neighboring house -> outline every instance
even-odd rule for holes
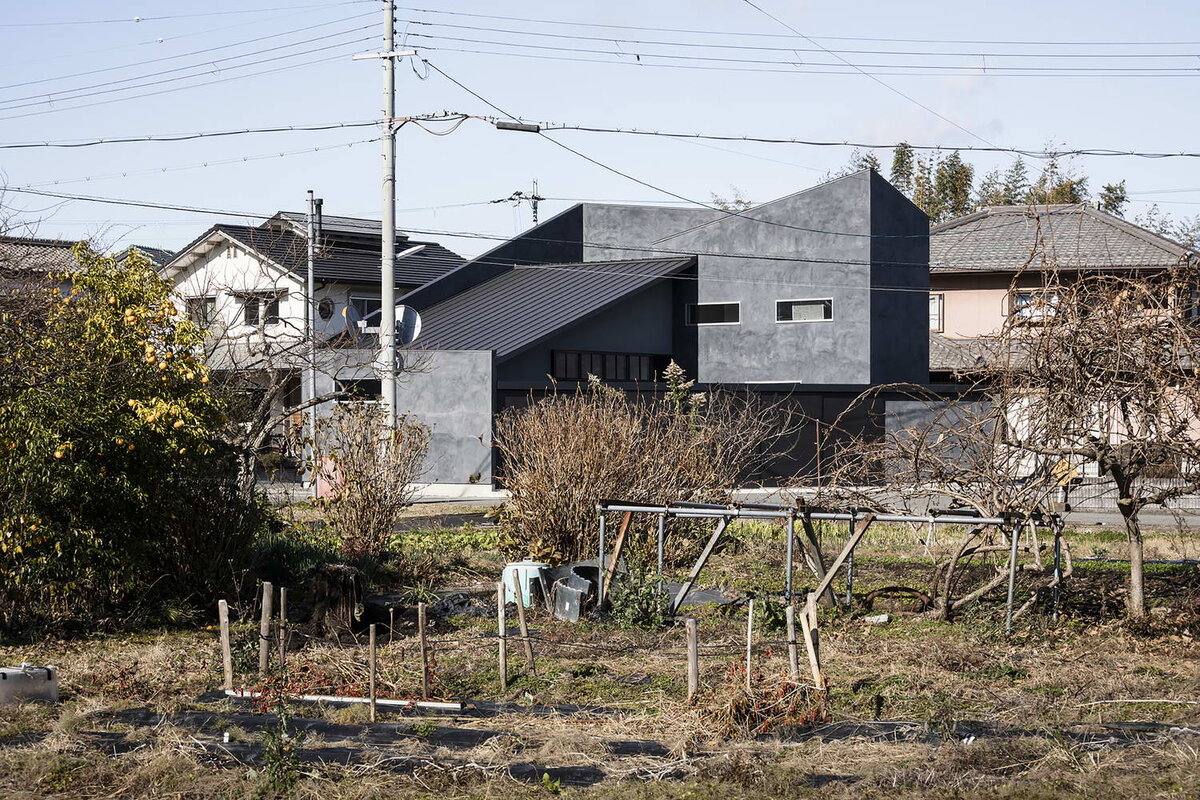
[[[175,252],[159,248],[138,245],[134,245],[129,247],[118,256],[118,262],[123,265],[135,254],[140,256],[147,260],[156,270],[160,270],[168,264],[175,256]]]
[[[73,250],[79,242],[51,239],[10,236],[0,236],[0,288],[6,289],[49,281],[56,283],[63,290],[69,289],[70,281],[62,277],[77,270],[78,266]]]
[[[1010,315],[1035,321],[1039,314],[1051,313],[1056,297],[1046,286],[1048,273],[1056,270],[1058,280],[1069,280],[1074,275],[1103,273],[1133,275],[1146,275],[1171,269],[1196,259],[1198,254],[1180,244],[1087,204],[989,207],[930,228],[930,272],[929,325],[931,333],[931,382],[951,382],[956,372],[968,371],[987,346],[987,338],[999,332]]]
[[[247,384],[261,388],[287,382],[278,404],[287,409],[306,399],[300,377],[311,362],[305,332],[308,249],[306,216],[283,211],[258,226],[216,224],[175,254],[163,267],[162,274],[171,281],[190,318],[210,331],[209,364],[216,369],[246,376]],[[314,260],[316,336],[324,360],[343,358],[329,347],[333,342],[360,356],[360,364],[371,364],[374,354],[353,347],[367,344],[358,340],[356,321],[380,310],[380,222],[353,218],[324,216],[318,227]],[[435,278],[461,264],[463,259],[435,242],[416,242],[399,232],[396,242],[397,253],[410,252],[394,264],[398,295]],[[345,380],[332,366],[329,371],[340,389],[377,393],[370,378],[357,373]]]
[[[899,381],[924,382],[929,372],[926,303],[928,287],[928,217],[878,174],[867,170],[739,212],[582,203],[407,294],[401,301],[421,311],[423,325],[413,360],[422,364],[401,377],[398,408],[427,422],[433,430],[427,477],[445,495],[490,491],[494,478],[491,436],[494,413],[552,391],[571,391],[590,374],[628,391],[654,391],[662,369],[672,358],[703,385],[752,391],[784,402],[818,420],[831,423],[865,387]],[[759,477],[770,482],[814,468],[819,432],[807,425],[777,472]]]

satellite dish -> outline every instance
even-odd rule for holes
[[[402,304],[395,307],[395,327],[396,345],[405,346],[412,344],[417,338],[421,331],[422,322],[420,314],[414,309]]]

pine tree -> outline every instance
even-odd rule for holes
[[[1028,168],[1023,159],[1019,156],[1006,172],[1004,178],[1003,205],[1018,205],[1026,203],[1029,190]]]
[[[1009,205],[1004,178],[998,169],[993,169],[984,175],[976,194],[975,205],[981,207]]]
[[[891,183],[900,191],[911,198],[914,188],[914,150],[908,143],[902,142],[894,148],[891,170]]]
[[[974,168],[962,160],[960,153],[956,151],[936,166],[933,191],[938,214],[932,217],[940,221],[965,215],[971,211],[971,196],[974,174]]]
[[[1119,182],[1104,185],[1098,199],[1099,204],[1101,209],[1116,216],[1123,217],[1124,206],[1129,202],[1124,179]]]

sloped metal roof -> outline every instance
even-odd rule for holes
[[[552,265],[519,266],[422,311],[422,330],[417,347],[432,350],[493,350],[498,361],[513,356],[567,327],[594,315],[627,296],[694,265],[697,259],[689,256],[681,258],[593,262]]]
[[[932,272],[1013,272],[1027,266],[1032,269],[1163,268],[1175,266],[1197,254],[1178,243],[1087,204],[1030,206],[995,206],[933,226],[930,231],[930,267]]]

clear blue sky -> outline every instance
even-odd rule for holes
[[[797,37],[741,0],[610,0],[604,3],[535,0],[505,4],[478,0],[414,1],[413,5],[447,11],[588,23],[579,27],[399,10],[398,30],[423,56],[498,106],[526,119],[619,127],[807,139],[971,145],[980,140],[859,73],[821,74],[839,60]],[[103,1],[18,4],[9,0],[0,27],[0,143],[206,131],[377,118],[382,105],[379,63],[350,60],[350,53],[377,50],[382,5],[376,0],[317,6],[318,0],[216,0],[199,3]],[[1178,0],[1132,5],[1124,2],[834,3],[755,0],[765,9],[810,37],[1144,43],[1126,46],[915,43],[819,38],[820,45],[837,50],[886,50],[892,53],[842,53],[855,64],[954,65],[972,74],[879,77],[983,140],[1006,146],[1057,145],[1167,151],[1198,150],[1200,54],[1200,29],[1194,3]],[[113,145],[81,149],[0,150],[0,171],[9,186],[37,185],[50,190],[263,213],[302,208],[309,187],[325,198],[326,213],[379,217],[379,157],[374,128],[315,133],[270,134],[177,143]],[[510,235],[529,224],[529,208],[485,203],[540,181],[544,218],[577,200],[670,201],[668,197],[592,165],[534,135],[501,131],[473,119],[443,138],[407,126],[399,135],[399,208],[443,207],[399,214],[400,227]],[[811,185],[846,162],[850,149],[732,143],[702,143],[562,131],[555,138],[642,180],[701,201],[738,188],[747,199],[761,202]],[[8,194],[3,201],[39,221],[38,235],[69,238],[96,236],[105,243],[179,247],[222,218]],[[1098,185],[1124,178],[1131,193],[1179,189],[1196,191],[1135,195],[1129,217],[1156,201],[1177,217],[1200,213],[1200,162],[1186,159],[1082,158],[1075,165]],[[449,110],[494,115],[486,105],[433,72],[423,80],[405,63],[398,71],[399,115]],[[1011,67],[1191,68],[1185,76],[997,77],[972,68],[985,64],[992,73]],[[487,240],[434,236],[469,256],[492,246]],[[594,27],[598,24],[729,32],[720,36]],[[982,171],[1010,163],[1008,156],[965,154]],[[743,62],[656,59],[643,53],[739,59]],[[1138,54],[1124,59],[1062,59],[1057,54]],[[329,150],[225,164],[217,162],[318,148]],[[465,49],[506,51],[536,58],[454,52]],[[682,66],[778,70],[770,72],[689,69]],[[895,51],[952,52],[960,55],[899,55]],[[521,43],[515,48],[453,39]],[[53,93],[99,93],[69,100]],[[546,56],[625,63],[548,60]],[[769,47],[775,50],[738,50],[730,45]],[[892,153],[877,152],[886,169]]]

